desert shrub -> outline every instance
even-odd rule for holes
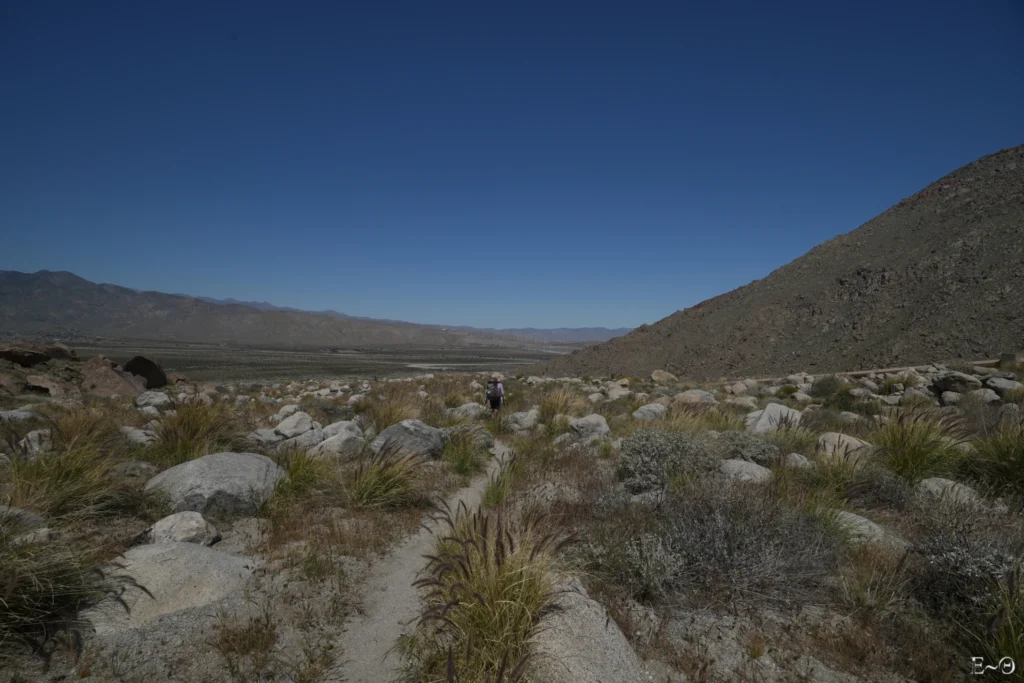
[[[633,493],[639,493],[665,486],[670,478],[676,475],[712,470],[717,461],[702,443],[693,438],[679,434],[651,429],[638,429],[623,439],[621,449],[622,453],[619,468],[619,475],[627,490]]]
[[[904,612],[908,600],[910,575],[908,570],[907,553],[896,552],[884,547],[867,544],[852,548],[842,567],[840,584],[842,597],[855,614],[879,620],[891,618]]]
[[[962,466],[970,475],[986,483],[998,492],[1024,494],[1024,420],[1004,421],[998,430],[988,435],[975,439],[972,443],[974,450],[972,457],[964,459]]]
[[[836,411],[854,411],[859,402],[856,397],[852,396],[847,391],[843,390],[833,394],[827,395],[821,403],[824,408]]]
[[[845,488],[843,492],[844,497],[849,504],[857,507],[866,509],[885,508],[897,510],[901,510],[905,508],[912,494],[912,490],[906,480],[887,470],[874,468],[863,470],[857,470],[852,476],[852,480]]]
[[[551,560],[563,543],[557,535],[541,528],[538,519],[512,525],[499,513],[470,513],[462,506],[454,514],[446,510],[441,518],[446,530],[433,555],[429,556],[425,577],[415,584],[425,591],[425,604],[415,634],[400,641],[400,647],[412,661],[411,676],[425,683],[457,680],[472,681],[515,680],[521,676],[529,656],[529,644],[542,617],[555,608],[555,579]]]
[[[342,485],[336,470],[327,461],[310,455],[303,449],[275,454],[275,460],[286,472],[287,478],[282,480],[264,505],[264,512],[272,519],[280,519],[283,515],[293,512],[297,509],[309,509],[326,504],[340,504]]]
[[[215,452],[235,450],[244,448],[246,427],[227,403],[215,403],[207,405],[199,403],[178,405],[175,414],[162,416],[156,429],[158,441],[143,451],[144,457],[165,466],[172,466]]]
[[[128,581],[109,577],[100,571],[104,559],[60,541],[45,540],[32,542],[16,540],[25,530],[0,519],[0,602],[4,606],[0,611],[0,670],[7,658],[28,653],[45,655],[52,647],[55,637],[75,627],[78,612],[105,599],[117,597],[119,587]]]
[[[974,396],[968,394],[961,397],[956,409],[959,414],[959,421],[966,434],[985,436],[998,431],[1003,421],[1000,406],[996,405],[985,404]]]
[[[561,387],[546,393],[539,405],[540,421],[548,424],[555,416],[560,414],[570,416],[578,414],[586,410],[589,404],[574,387]]]
[[[768,466],[776,461],[780,455],[779,448],[775,445],[741,431],[727,431],[722,433],[713,441],[713,448],[724,459],[737,459],[749,461],[764,466]]]
[[[788,398],[794,394],[799,392],[799,388],[794,385],[784,385],[780,387],[775,395],[782,399]]]
[[[421,455],[401,452],[398,448],[388,443],[378,453],[369,455],[362,460],[353,474],[350,485],[350,495],[352,502],[361,507],[398,507],[414,503],[421,495],[422,469],[425,461]]]
[[[819,398],[823,398],[835,395],[846,388],[846,384],[838,377],[834,375],[826,375],[814,379],[810,391],[810,395]]]
[[[838,542],[825,523],[808,509],[781,505],[775,498],[740,487],[714,485],[710,482],[699,482],[671,496],[655,511],[646,529],[606,537],[604,545],[590,549],[589,569],[624,588],[637,600],[649,602],[672,602],[682,599],[697,603],[720,603],[755,600],[790,600],[808,597],[837,566]]]
[[[970,506],[946,502],[922,501],[912,517],[917,522],[919,539],[915,551],[920,560],[913,578],[912,587],[918,600],[934,613],[949,620],[984,629],[986,619],[999,609],[993,588],[1014,571],[1024,551],[1024,536],[1019,529]]]
[[[916,481],[927,477],[947,475],[954,472],[963,455],[958,446],[962,438],[962,432],[955,421],[947,417],[938,417],[927,411],[901,411],[895,420],[879,428],[872,438],[877,450],[877,457],[889,470],[909,481]]]

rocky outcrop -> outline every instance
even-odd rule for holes
[[[134,356],[125,363],[124,367],[124,371],[136,376],[142,377],[145,382],[146,388],[151,390],[167,386],[168,382],[167,376],[163,369],[155,362],[143,356]]]

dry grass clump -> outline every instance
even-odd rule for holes
[[[546,393],[539,404],[540,422],[549,423],[557,415],[563,415],[572,416],[577,415],[587,410],[589,404],[574,387],[560,387]]]
[[[108,473],[111,461],[103,457],[94,447],[83,445],[34,459],[23,457],[13,457],[7,476],[8,486],[0,500],[9,505],[34,511],[48,520],[71,516],[80,517],[99,514],[109,504],[114,493],[114,484]]]
[[[818,435],[814,432],[804,427],[784,421],[776,430],[766,434],[763,438],[768,442],[776,446],[781,453],[799,453],[805,455],[809,455],[814,452],[817,443]]]
[[[367,421],[368,425],[378,434],[388,427],[407,419],[415,419],[421,416],[421,401],[410,391],[408,386],[404,387],[393,385],[386,385],[381,396],[375,396],[360,403],[357,407],[357,411],[361,413]]]
[[[413,663],[412,677],[425,683],[459,680],[468,683],[483,683],[496,680],[516,681],[521,679],[529,657],[529,645],[543,616],[555,608],[555,579],[551,558],[567,543],[559,534],[544,531],[538,519],[513,524],[500,513],[469,513],[464,505],[453,512],[444,509],[438,517],[446,531],[438,542],[436,552],[428,558],[425,577],[416,583],[425,593],[425,605],[415,633],[400,644]]]
[[[350,497],[353,504],[362,507],[394,508],[412,504],[422,497],[423,472],[425,460],[420,454],[402,452],[397,446],[389,443],[384,445],[378,453],[367,456],[359,464],[352,476],[349,486]]]
[[[711,430],[723,432],[741,430],[745,428],[743,417],[735,412],[721,409],[715,406],[687,405],[677,405],[671,408],[666,418],[660,425],[665,429],[689,435],[695,435],[701,432]]]
[[[158,440],[143,452],[145,458],[166,467],[177,465],[212,453],[244,449],[246,445],[245,438],[246,426],[235,411],[227,403],[215,403],[207,405],[199,403],[178,405],[175,414],[162,416],[156,429]]]
[[[522,480],[525,470],[517,453],[512,451],[502,461],[499,467],[492,475],[482,497],[482,507],[489,508],[501,506],[509,499],[517,484]]]
[[[826,375],[814,379],[809,393],[812,397],[821,398],[829,397],[845,391],[849,388],[849,385],[835,375]]]
[[[101,570],[104,558],[60,540],[27,541],[21,538],[26,530],[8,518],[0,520],[0,600],[0,669],[6,659],[28,653],[46,656],[50,652],[57,636],[75,627],[78,612],[107,598],[116,598],[126,581],[105,576]]]
[[[484,449],[481,440],[474,430],[466,429],[455,429],[445,443],[441,458],[445,462],[449,464],[454,472],[460,476],[467,477],[477,473],[483,470],[486,462]]]
[[[998,430],[993,433],[973,441],[974,452],[971,457],[964,460],[963,467],[972,475],[999,492],[1020,495],[1024,494],[1024,420],[1020,420],[1004,421]]]
[[[937,416],[930,411],[911,410],[901,411],[896,419],[878,429],[871,439],[877,449],[876,456],[885,467],[899,476],[912,482],[929,477],[947,475],[955,471],[963,456],[958,446],[962,439],[962,430],[957,422],[945,416]]]

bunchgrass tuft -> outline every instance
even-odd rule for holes
[[[83,445],[34,459],[20,456],[13,458],[8,473],[8,488],[3,498],[12,506],[31,510],[48,519],[70,516],[85,516],[98,514],[110,499],[115,485],[108,473],[110,461],[102,456],[93,446]]]
[[[212,453],[244,448],[245,426],[230,406],[224,403],[215,403],[207,405],[200,403],[188,403],[177,406],[175,414],[162,416],[156,430],[158,441],[144,451],[144,457],[166,467],[177,465]]]
[[[556,415],[564,415],[571,416],[576,415],[586,410],[588,406],[587,402],[573,387],[561,387],[548,392],[542,399],[539,406],[540,422],[550,423]]]
[[[972,441],[974,452],[971,457],[963,461],[963,468],[976,478],[984,482],[1000,493],[1024,494],[1024,420],[1003,421],[998,431]]]
[[[469,430],[461,430],[453,433],[445,444],[441,457],[444,462],[448,463],[454,472],[462,476],[467,477],[482,471],[486,461],[484,455],[484,451],[474,433]]]
[[[362,507],[394,508],[412,504],[422,496],[421,486],[424,457],[419,454],[402,452],[397,444],[389,442],[384,445],[378,453],[370,455],[362,460],[353,474],[349,489],[352,502],[356,505]]]
[[[902,411],[895,420],[879,428],[872,438],[880,462],[888,469],[908,481],[915,482],[923,478],[947,475],[955,471],[963,456],[959,446],[962,439],[962,433],[957,423],[947,417],[936,416],[932,412],[923,410]]]
[[[482,497],[482,506],[486,508],[498,507],[507,501],[514,489],[523,468],[521,466],[517,453],[512,452],[503,459],[498,468],[492,475]]]
[[[529,657],[529,645],[542,618],[556,607],[555,576],[551,558],[568,541],[563,535],[549,531],[539,518],[513,524],[499,512],[470,514],[464,505],[453,512],[445,509],[437,517],[443,529],[434,554],[429,556],[424,578],[415,584],[424,591],[425,604],[415,633],[399,645],[411,661],[415,679],[424,683],[455,681],[482,683],[498,680],[513,681],[521,679]]]

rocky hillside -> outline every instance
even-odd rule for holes
[[[760,280],[688,308],[625,336],[555,359],[531,370],[548,375],[620,374],[638,376],[662,368],[683,376],[697,378],[752,375],[780,375],[799,370],[818,372],[918,364],[930,359],[980,358],[1018,349],[1024,342],[1024,210],[1024,145],[986,156],[944,177],[855,230],[824,243]]]
[[[79,334],[124,338],[278,346],[315,347],[335,346],[356,347],[408,346],[435,347],[466,346],[477,344],[500,345],[511,343],[495,335],[406,323],[378,322],[282,310],[263,310],[240,304],[222,305],[190,297],[156,292],[141,292],[110,284],[96,284],[67,272],[42,271],[30,274],[12,271],[0,271],[0,329],[7,333],[60,335]]]

